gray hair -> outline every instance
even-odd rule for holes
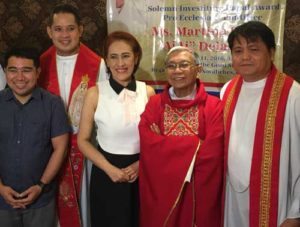
[[[185,51],[191,53],[193,57],[195,64],[199,65],[200,64],[200,60],[199,56],[195,51],[190,48],[182,46],[175,46],[171,48],[166,55],[165,60],[165,64],[167,63],[170,57],[170,55],[176,52],[183,52]]]

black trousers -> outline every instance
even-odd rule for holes
[[[132,183],[114,183],[105,172],[93,165],[92,169],[91,178],[90,193],[91,227],[138,227],[139,207],[138,180]],[[120,168],[126,167],[139,159],[139,155],[116,155],[101,151],[101,152],[110,163]]]

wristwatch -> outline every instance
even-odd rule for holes
[[[44,183],[40,180],[36,185],[38,185],[41,189],[42,193],[43,192],[45,188],[45,187],[48,185]]]

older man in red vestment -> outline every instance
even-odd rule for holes
[[[169,85],[162,94],[151,97],[142,116],[139,127],[141,140],[140,169],[139,181],[140,185],[141,216],[140,227],[174,226],[179,227],[193,226],[214,227],[221,226],[222,196],[224,159],[223,154],[223,128],[222,107],[218,99],[207,94],[202,83],[196,78],[201,70],[197,54],[185,47],[176,46],[170,50],[166,58],[166,69]]]

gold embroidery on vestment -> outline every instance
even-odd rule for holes
[[[197,106],[194,106],[190,108],[173,108],[170,106],[166,104],[164,112],[164,134],[166,135],[179,136],[198,135],[199,125],[199,111]]]
[[[69,115],[71,122],[71,123],[73,130],[73,134],[75,134],[78,132],[80,119],[82,107],[84,102],[84,98],[86,93],[88,89],[88,83],[90,79],[88,75],[89,74],[85,74],[81,77],[81,81],[77,88],[74,91],[70,102],[69,109]]]
[[[233,99],[234,95],[235,94],[238,82],[238,79],[237,79],[234,84],[229,94],[224,107],[224,125],[226,128],[229,112]]]
[[[279,101],[285,78],[282,74],[276,74],[274,82],[272,88],[266,115],[265,125],[264,130],[264,137],[262,158],[261,173],[261,178],[260,199],[259,226],[264,227],[269,226],[270,205],[271,191],[272,166],[273,154],[273,147],[275,138],[274,137],[275,131],[276,115]]]

